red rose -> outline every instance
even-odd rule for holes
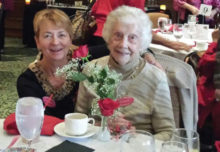
[[[72,57],[73,58],[78,58],[87,57],[88,53],[88,49],[87,45],[83,45],[81,46],[76,50],[73,52]]]
[[[115,108],[116,110],[119,106],[119,103],[109,98],[104,98],[106,99],[102,99],[98,101],[98,102],[100,109],[101,112],[103,116],[109,116],[113,115]]]

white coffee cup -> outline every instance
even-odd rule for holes
[[[92,123],[90,124],[94,126],[95,122],[96,121],[92,118],[87,118],[89,117],[85,114],[81,113],[70,113],[65,115],[65,132],[70,135],[81,135],[86,133],[88,128],[88,124],[91,120]]]

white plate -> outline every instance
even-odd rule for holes
[[[77,135],[72,135],[66,134],[65,129],[65,124],[64,122],[60,122],[62,123],[57,124],[54,128],[55,133],[59,135],[60,136],[66,137],[69,138],[73,138],[78,139],[87,138],[97,133],[99,129],[99,127],[90,125],[88,125],[88,129],[86,133],[85,134],[76,136]]]

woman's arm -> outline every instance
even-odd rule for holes
[[[17,82],[17,88],[18,96],[21,97],[25,97],[30,96],[42,98],[44,95],[45,97],[45,95],[41,86],[38,82],[36,77],[35,77],[34,73],[32,73],[29,69],[27,70],[18,77]]]
[[[181,42],[173,41],[167,39],[161,36],[159,36],[156,32],[155,34],[152,30],[153,39],[152,37],[152,42],[155,43],[160,44],[173,49],[177,51],[181,50],[190,51],[190,49],[193,47],[191,46]]]
[[[181,6],[181,7],[186,9],[190,11],[193,15],[198,15],[199,13],[199,9],[192,5],[186,2],[182,5]]]

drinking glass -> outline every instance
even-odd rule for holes
[[[142,130],[130,130],[123,134],[122,136],[120,140],[121,140],[120,147],[120,152],[155,152],[155,143],[154,138],[152,134],[146,131]]]
[[[185,143],[187,145],[189,152],[199,152],[200,150],[199,138],[199,134],[195,131],[191,130],[187,130],[183,128],[178,128],[180,129],[175,129],[172,135],[171,140],[171,141],[175,141]]]
[[[186,144],[181,142],[173,141],[168,141],[163,143],[161,148],[161,152],[188,152],[188,148]]]
[[[172,25],[172,19],[167,19],[167,21],[164,28],[165,28],[165,32],[167,33],[171,33],[170,32],[169,30]]]
[[[167,18],[163,17],[159,17],[158,20],[158,27],[161,31],[163,34],[165,30],[165,26],[167,23]]]
[[[194,34],[196,34],[196,30],[197,32],[196,27],[195,25],[189,24],[188,29],[187,31],[191,39],[192,39]]]
[[[179,39],[181,39],[183,35],[183,25],[181,24],[174,24],[173,30],[173,34],[177,41],[179,41]]]
[[[190,24],[195,25],[197,21],[197,19],[196,15],[188,15],[188,24]]]
[[[30,148],[32,140],[39,136],[41,131],[41,128],[43,123],[44,113],[44,109],[43,104],[41,99],[33,97],[24,97],[19,99],[18,100],[16,106],[16,111],[15,116],[16,114],[16,123],[20,134],[27,142],[27,147],[23,150],[28,151],[32,148]]]

